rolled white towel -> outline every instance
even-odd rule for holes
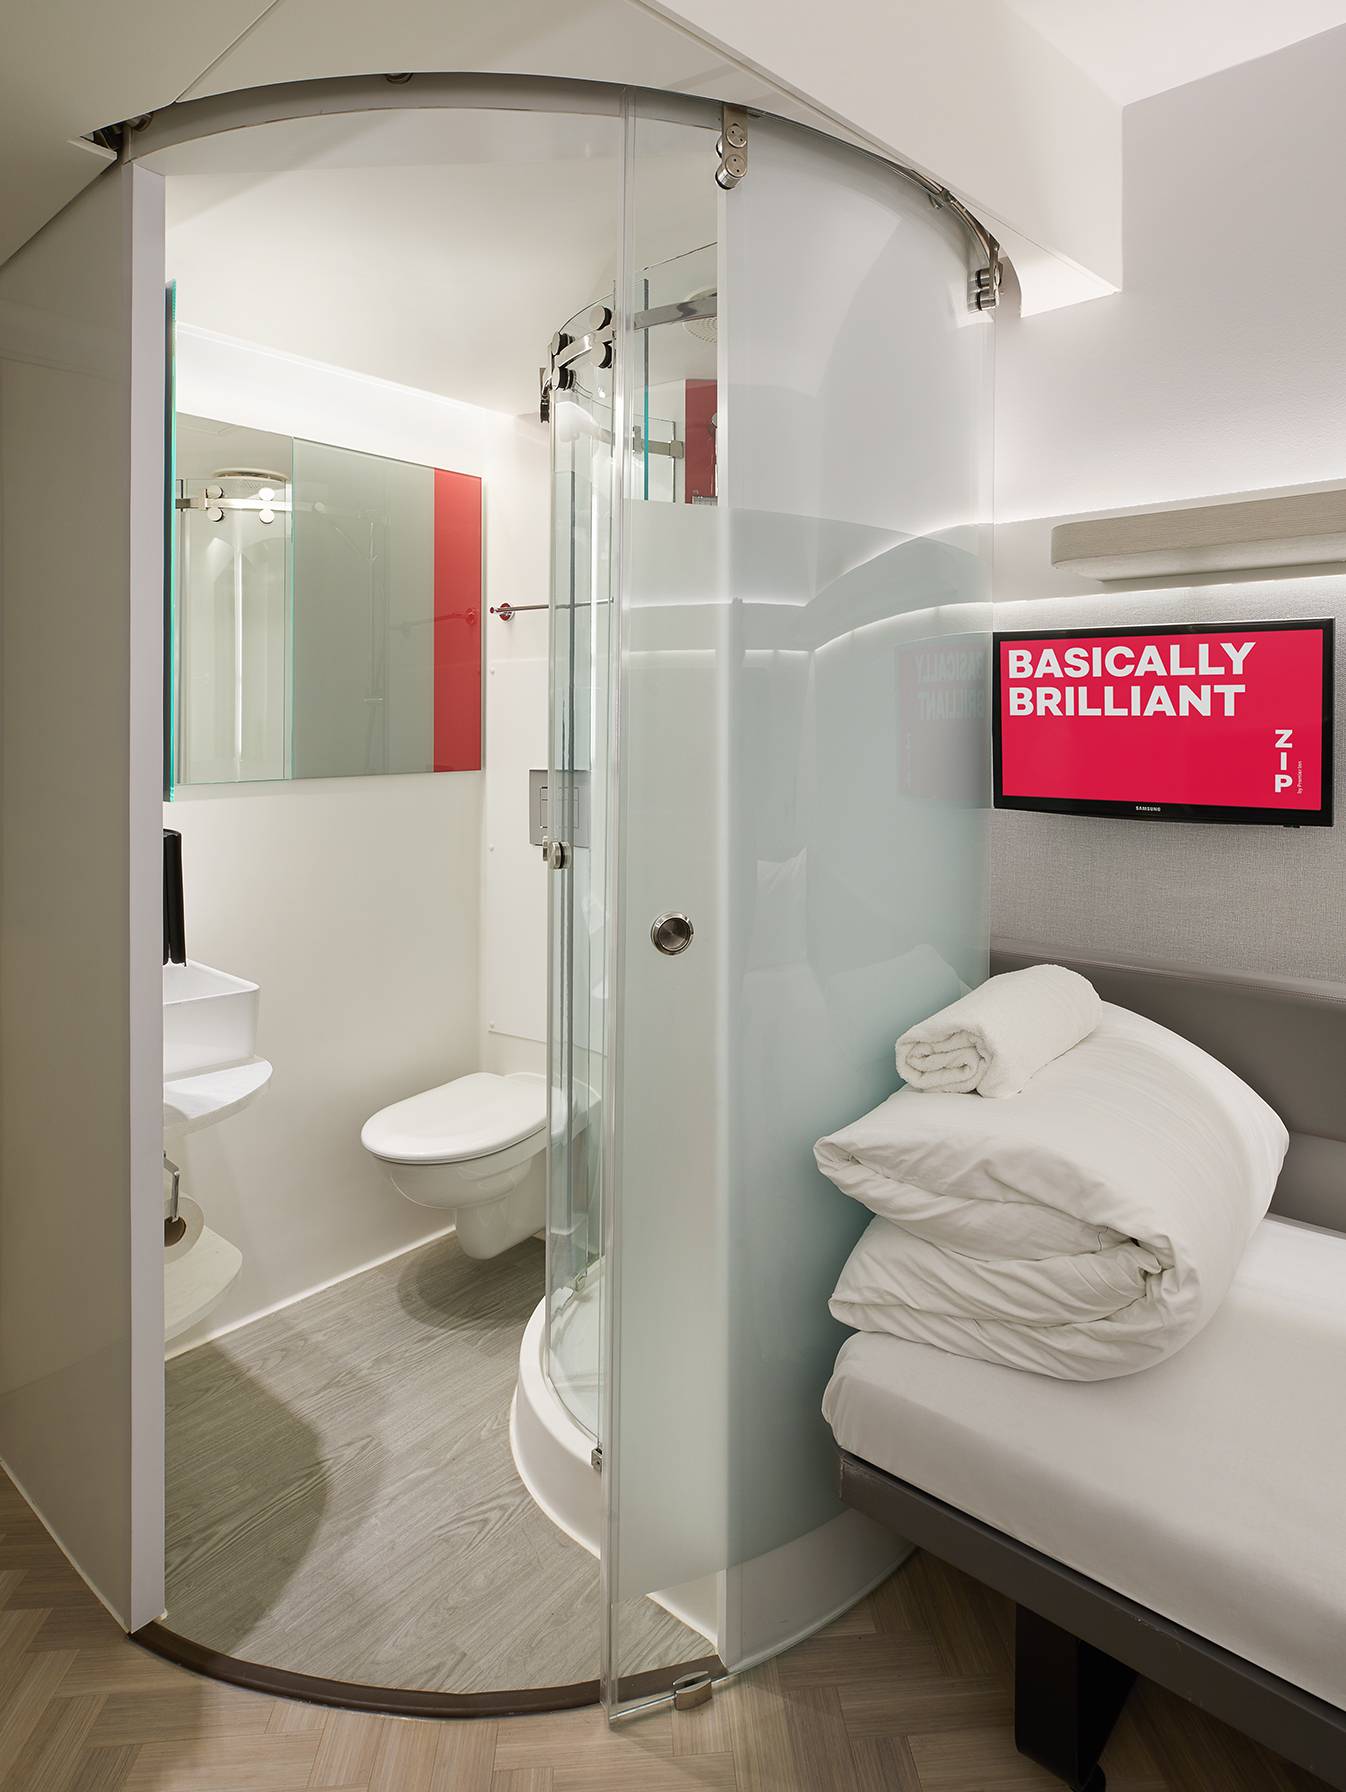
[[[1089,980],[1064,966],[1045,964],[995,976],[952,1004],[907,1030],[896,1043],[896,1068],[907,1083],[916,1089],[1004,1098],[1020,1092],[1035,1073],[1085,1038],[1099,1023],[1103,1005]]]

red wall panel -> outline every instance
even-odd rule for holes
[[[433,766],[435,771],[478,770],[482,762],[482,481],[478,477],[434,469],[434,634]]]
[[[716,497],[716,446],[714,420],[717,404],[717,384],[716,380],[690,379],[685,382],[685,427],[684,496],[686,503],[714,502]]]

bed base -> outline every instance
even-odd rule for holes
[[[839,1486],[843,1501],[1002,1594],[1016,1604],[1015,1746],[1078,1792],[1103,1792],[1105,1782],[1099,1759],[1136,1675],[1151,1679],[1316,1775],[1337,1792],[1346,1792],[1346,1713],[846,1451],[839,1451]]]

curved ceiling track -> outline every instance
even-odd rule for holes
[[[647,116],[717,128],[722,107],[718,100],[651,89],[536,75],[423,74],[417,73],[333,77],[277,84],[176,103],[118,126],[123,160],[141,160],[173,147],[227,132],[303,118],[403,109],[456,109],[563,112],[619,117],[625,94],[636,94]],[[791,120],[797,129],[809,130],[888,168],[918,186],[936,207],[948,209],[961,221],[988,265],[977,274],[974,301],[978,308],[989,309],[997,302],[1002,270],[1001,250],[995,237],[952,192],[916,169],[825,131]]]

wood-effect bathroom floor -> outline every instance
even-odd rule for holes
[[[543,1246],[533,1239],[487,1262],[466,1258],[452,1234],[181,1356],[167,1364],[167,1626],[225,1654],[317,1676],[408,1689],[469,1692],[571,1684],[597,1676],[600,1627],[598,1565],[538,1509],[515,1472],[507,1433],[524,1325],[543,1293]],[[704,1657],[706,1641],[646,1600],[624,1624],[624,1648],[631,1670]]]
[[[130,1643],[75,1573],[20,1496],[0,1474],[0,1785],[8,1792],[521,1792],[1062,1792],[1061,1784],[1016,1753],[1012,1742],[1009,1689],[1009,1607],[965,1577],[919,1555],[821,1636],[718,1689],[710,1704],[689,1713],[660,1709],[609,1732],[595,1708],[534,1717],[437,1722],[374,1717],[277,1700],[195,1677]],[[1168,1694],[1143,1683],[1135,1689],[1104,1758],[1110,1792],[1326,1792],[1319,1783]]]

